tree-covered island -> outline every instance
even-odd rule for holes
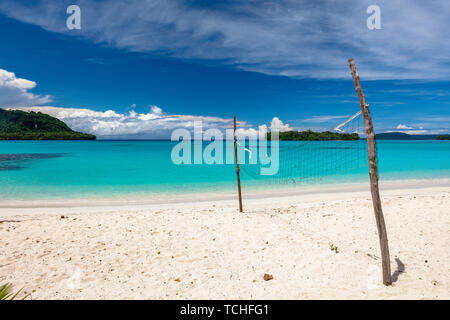
[[[90,134],[77,132],[69,128],[64,122],[49,115],[38,112],[26,112],[18,110],[5,110],[0,108],[0,140],[95,140],[97,136]]]
[[[322,132],[316,132],[309,130],[305,131],[288,131],[279,133],[279,140],[296,141],[338,141],[336,140],[345,141],[352,141],[361,139],[357,133],[340,133],[328,131]],[[271,134],[269,131],[267,134],[267,140],[271,140]]]

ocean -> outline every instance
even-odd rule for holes
[[[235,164],[183,164],[177,165],[172,162],[171,153],[177,142],[165,141],[122,141],[100,140],[98,141],[0,141],[0,199],[7,200],[122,197],[130,195],[137,196],[199,192],[219,192],[236,188]],[[279,154],[280,162],[278,174],[274,176],[259,176],[260,165],[241,164],[241,176],[243,189],[266,188],[290,185],[302,185],[348,183],[368,181],[366,141],[353,142],[338,141],[332,142],[281,142]],[[450,177],[450,141],[394,141],[382,140],[377,142],[380,180],[441,179]],[[244,151],[245,161],[249,161],[250,153]],[[232,148],[224,147],[223,153],[232,152]],[[203,149],[209,143],[203,142]]]

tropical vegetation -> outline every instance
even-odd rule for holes
[[[12,284],[8,283],[7,284],[1,285],[0,288],[0,300],[15,300],[19,295],[22,290],[23,289],[21,289],[15,293],[12,292]],[[21,300],[25,300],[26,298],[30,296],[30,294],[26,294],[21,297]]]
[[[309,130],[305,131],[288,131],[279,133],[279,140],[305,141],[320,141],[341,140],[350,141],[361,139],[357,133],[340,133],[327,131],[323,132],[316,132]],[[267,140],[271,140],[271,134],[270,131],[267,135]]]
[[[26,112],[18,110],[8,110],[0,109],[0,140],[94,140],[96,139],[95,135],[77,132],[69,128],[64,122],[49,115],[38,112]]]

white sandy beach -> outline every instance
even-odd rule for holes
[[[382,197],[389,239],[394,285],[387,287],[381,285],[381,267],[377,232],[368,186],[351,186],[338,190],[319,189],[308,192],[304,189],[282,195],[274,193],[244,194],[244,213],[238,213],[236,200],[233,193],[201,198],[189,197],[130,200],[125,199],[89,201],[76,200],[40,202],[0,201],[0,283],[10,282],[32,294],[32,299],[450,299],[450,184],[412,183],[383,184]],[[264,274],[271,274],[274,280],[264,281]],[[331,243],[338,251],[330,248]]]

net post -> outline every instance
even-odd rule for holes
[[[386,285],[391,285],[392,281],[387,233],[384,219],[379,191],[378,180],[378,172],[376,151],[374,130],[370,114],[360,83],[359,77],[354,60],[352,58],[348,60],[356,91],[359,99],[361,111],[364,119],[366,130],[368,149],[369,171],[371,186],[372,199],[377,226],[381,250],[382,262],[383,284]]]
[[[243,212],[242,200],[241,190],[240,177],[240,172],[238,159],[237,148],[236,128],[236,116],[234,116],[234,145],[235,159],[236,167],[237,183],[238,187],[239,207],[239,211],[242,212]]]

